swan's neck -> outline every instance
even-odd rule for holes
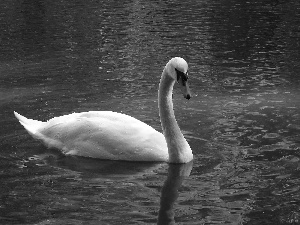
[[[172,94],[173,88],[175,81],[171,77],[166,74],[166,68],[163,72],[160,83],[159,88],[158,100],[160,117],[162,129],[167,143],[169,155],[169,163],[185,163],[191,161],[193,157],[191,149],[180,130],[180,129],[175,118],[173,107],[172,98]]]

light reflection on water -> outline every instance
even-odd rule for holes
[[[158,217],[160,197],[164,182],[168,183],[168,164],[112,162],[74,157],[63,157],[56,151],[48,150],[30,137],[17,122],[11,113],[15,110],[31,118],[44,120],[67,113],[94,110],[110,110],[126,113],[143,121],[161,131],[157,105],[157,89],[160,75],[164,65],[173,56],[181,56],[188,61],[190,68],[190,80],[193,96],[190,101],[183,100],[178,89],[174,89],[174,105],[177,119],[194,152],[195,158],[190,176],[184,179],[173,207],[176,222],[186,224],[298,224],[300,219],[299,210],[299,137],[299,70],[299,3],[295,1],[284,3],[277,1],[208,1],[186,2],[132,1],[118,2],[117,8],[114,2],[70,2],[60,1],[49,3],[38,1],[24,1],[20,3],[16,1],[2,1],[0,9],[1,38],[0,53],[0,124],[0,176],[1,182],[0,223],[7,224],[155,224]]]

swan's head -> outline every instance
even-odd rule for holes
[[[182,58],[178,57],[174,57],[168,62],[166,66],[167,72],[172,78],[178,82],[181,87],[183,94],[186,99],[190,99],[192,97],[191,96],[188,83],[188,65],[186,61]]]

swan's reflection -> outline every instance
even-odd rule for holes
[[[189,176],[192,169],[193,162],[192,161],[186,164],[169,164],[168,173],[168,175],[161,192],[160,207],[157,224],[160,225],[170,225],[175,224],[173,206],[175,202],[178,197],[178,190],[182,184],[184,178]]]
[[[78,156],[65,156],[60,154],[48,153],[43,153],[45,154],[40,154],[29,157],[29,161],[34,161],[38,165],[46,165],[67,170],[79,172],[84,174],[84,177],[89,177],[94,176],[98,178],[111,179],[117,180],[120,179],[133,179],[138,176],[142,176],[146,174],[150,174],[162,167],[163,163],[147,162],[132,162],[122,161],[104,160],[91,158],[87,158]]]

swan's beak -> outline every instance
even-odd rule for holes
[[[191,97],[191,95],[188,83],[188,72],[184,73],[185,72],[180,71],[175,68],[176,73],[177,77],[177,82],[180,84],[184,98],[188,99],[188,101]]]
[[[185,82],[185,85],[182,86],[182,90],[184,98],[188,99],[188,101],[191,97],[191,95],[189,87],[188,82]]]
[[[182,92],[184,97],[185,98],[189,100],[191,97],[191,95],[188,82],[188,77],[186,72],[186,74],[182,73],[178,76],[178,80],[177,80],[181,87]]]

